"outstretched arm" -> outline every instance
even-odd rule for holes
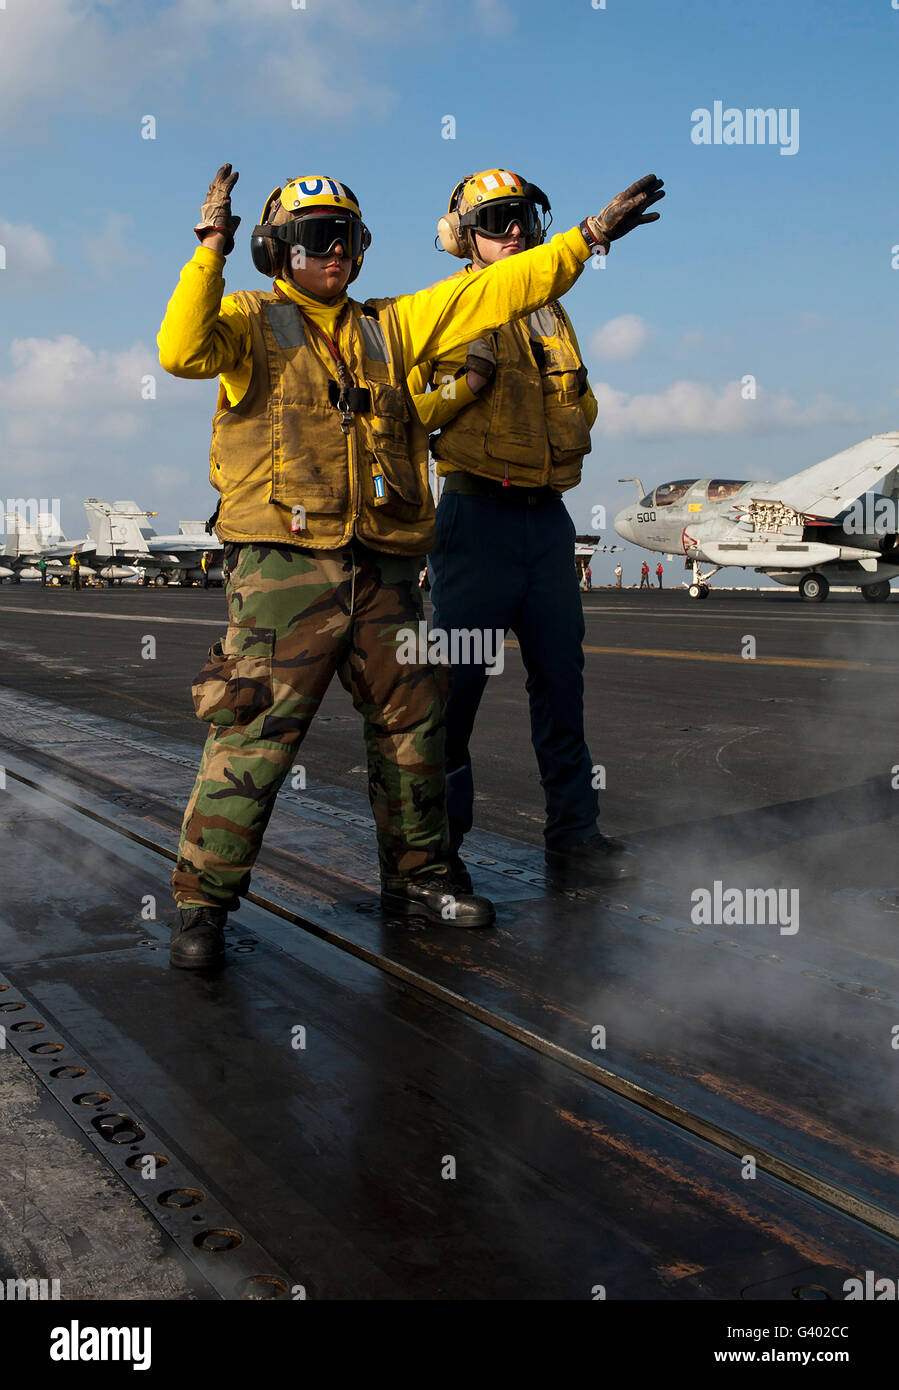
[[[422,360],[443,355],[561,297],[573,285],[590,255],[641,225],[657,220],[658,214],[645,211],[664,196],[661,181],[649,174],[621,193],[595,217],[544,244],[463,277],[454,277],[413,295],[400,297],[395,302],[402,337],[404,362],[407,372]]]
[[[402,336],[404,364],[408,372],[418,361],[443,356],[514,319],[520,318],[566,293],[576,281],[592,251],[578,227],[556,236],[548,243],[462,277],[454,277],[412,295],[402,296],[394,302]]]

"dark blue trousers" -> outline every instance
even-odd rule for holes
[[[545,842],[556,849],[578,843],[595,833],[599,802],[593,784],[593,764],[584,739],[583,710],[584,622],[574,558],[575,527],[561,500],[528,507],[498,499],[444,492],[437,509],[435,544],[429,558],[435,629],[511,629],[519,643],[527,675],[532,737],[546,802]],[[506,674],[487,676],[484,665],[461,665],[452,669],[446,716],[447,804],[452,845],[456,850],[472,826],[474,790],[469,743],[486,680],[505,680]]]

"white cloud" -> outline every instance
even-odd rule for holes
[[[207,482],[209,427],[215,400],[214,382],[174,382],[165,376],[151,347],[139,342],[118,350],[96,349],[71,334],[51,339],[35,338],[15,340],[10,348],[8,369],[0,372],[0,449],[9,493],[58,497],[63,500],[63,527],[71,537],[82,534],[81,498],[136,496],[144,506],[167,511],[173,531],[176,516],[208,516],[213,508]],[[150,374],[157,381],[157,400],[142,399],[142,379]]]
[[[141,58],[141,45],[135,42],[137,35],[134,27],[112,30],[102,12],[120,8],[116,0],[109,6],[102,7],[93,0],[43,0],[38,4],[17,3],[2,15],[3,41],[0,50],[0,119],[10,121],[16,115],[29,109],[42,119],[51,108],[64,106],[72,116],[79,111],[103,109],[129,90],[128,68],[134,73]],[[151,62],[152,49],[144,48],[144,62]]]
[[[197,106],[236,107],[263,92],[270,103],[289,102],[308,122],[343,120],[343,103],[351,91],[353,105],[377,117],[392,106],[395,95],[372,76],[372,43],[392,43],[416,30],[426,32],[431,10],[423,0],[378,0],[377,5],[361,0],[307,0],[307,9],[293,8],[288,0],[172,0],[136,6],[132,0],[19,0],[3,16],[3,41],[0,47],[0,124],[29,115],[32,124],[48,120],[53,110],[64,109],[70,121],[85,113],[134,112],[135,130],[141,113],[135,103],[149,103],[145,111],[159,115],[153,104],[154,92],[172,115],[181,100]],[[500,0],[477,0],[487,12],[499,12]]]
[[[594,354],[604,359],[621,360],[632,358],[643,349],[650,337],[650,326],[637,314],[625,314],[609,321],[591,337],[590,345]]]
[[[54,339],[17,339],[11,344],[10,354],[13,370],[9,376],[0,379],[0,404],[12,412],[36,411],[70,415],[122,409],[132,405],[138,413],[141,408],[141,379],[146,374],[163,375],[155,356],[146,345],[138,344],[119,352],[93,349],[72,335],[62,335]]]
[[[630,395],[603,382],[593,386],[599,409],[595,428],[600,435],[613,436],[628,435],[651,437],[693,434],[761,434],[828,423],[848,423],[858,418],[857,412],[822,393],[804,406],[785,394],[775,395],[759,389],[756,400],[743,400],[741,383],[734,381],[718,389],[695,381],[680,380],[659,392]]]
[[[34,227],[23,223],[13,223],[0,218],[0,245],[3,249],[6,269],[0,272],[0,289],[38,289],[56,281],[62,267],[56,258],[52,242],[48,236]]]
[[[149,349],[140,343],[118,352],[94,349],[69,334],[53,339],[15,339],[10,348],[11,372],[0,380],[0,406],[5,416],[6,445],[34,455],[37,461],[62,452],[91,449],[97,440],[120,441],[139,437],[148,423],[148,413],[155,403],[141,399],[141,381],[145,375],[163,376],[157,361]]]

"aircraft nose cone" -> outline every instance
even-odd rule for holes
[[[617,534],[622,538],[628,541],[634,541],[633,529],[634,525],[633,520],[633,513],[632,509],[625,508],[617,514],[614,520],[614,528]]]

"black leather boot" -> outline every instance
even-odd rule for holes
[[[224,926],[227,920],[227,911],[202,905],[188,906],[179,909],[179,919],[172,925],[170,951],[170,963],[173,967],[187,969],[209,969],[221,967],[225,962]]]
[[[474,891],[470,874],[468,869],[458,852],[451,852],[449,866],[448,875],[453,885],[464,892],[470,894]]]
[[[568,891],[635,877],[639,871],[639,862],[636,856],[622,841],[597,833],[579,844],[560,850],[546,850],[545,857],[548,878],[552,887]]]
[[[419,917],[438,925],[448,925],[467,928],[483,928],[491,926],[495,920],[495,909],[489,900],[461,890],[450,874],[436,872],[406,880],[401,887],[381,890],[381,908],[390,916]]]

